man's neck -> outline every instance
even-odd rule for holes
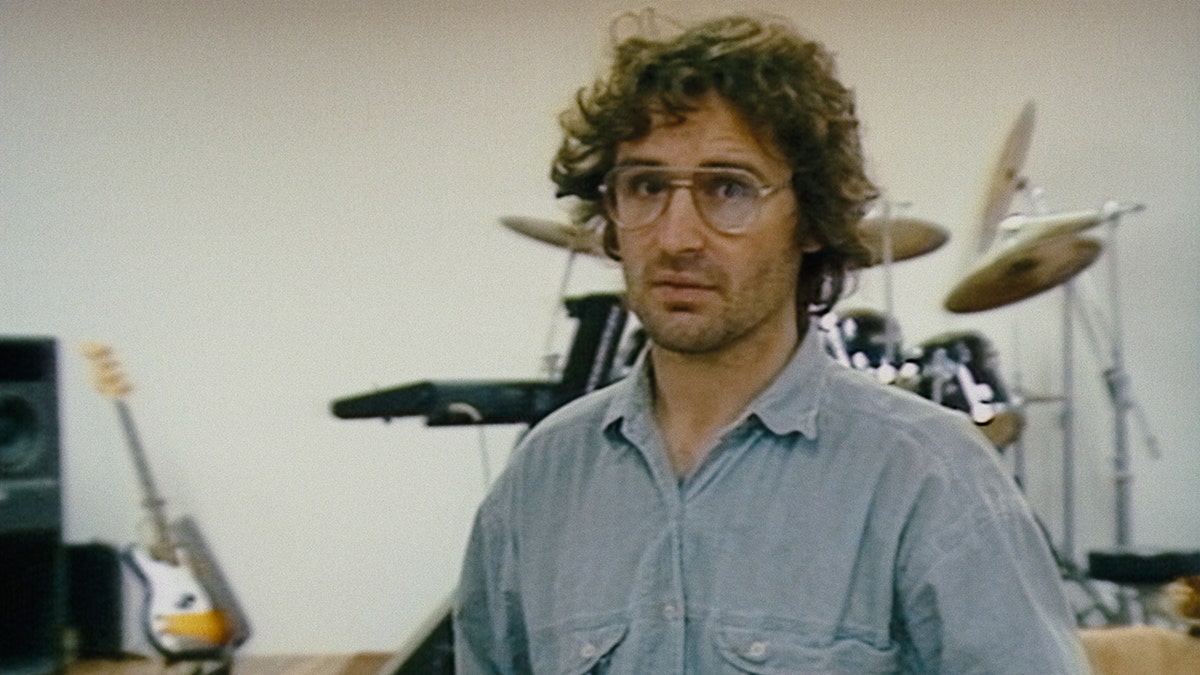
[[[717,352],[701,354],[688,354],[670,351],[652,344],[650,354],[654,377],[654,415],[666,446],[670,461],[677,475],[689,475],[700,465],[719,440],[719,434],[736,421],[753,399],[773,381],[789,361],[802,338],[798,331],[788,331],[768,338],[737,343]]]

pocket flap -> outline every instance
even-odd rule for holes
[[[829,646],[814,646],[801,644],[793,634],[780,631],[727,626],[718,628],[715,636],[716,646],[723,659],[743,672],[761,675],[794,675],[802,673],[838,674],[842,673],[860,675],[894,673],[898,670],[896,649],[879,649],[858,640],[840,640]]]
[[[627,628],[625,624],[616,624],[596,628],[577,630],[564,637],[561,643],[560,664],[558,671],[567,675],[582,675],[589,672],[599,663],[608,657],[625,636]]]

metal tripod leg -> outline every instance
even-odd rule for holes
[[[1093,580],[1072,561],[1059,554],[1045,525],[1035,516],[1035,521],[1043,536],[1056,563],[1063,580],[1078,587],[1087,597],[1089,604],[1081,609],[1072,608],[1078,626],[1095,626],[1087,621],[1091,614],[1099,614],[1103,619],[1103,626],[1121,625],[1127,622],[1122,615],[1121,610],[1110,607],[1097,589]]]

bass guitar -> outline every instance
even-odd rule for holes
[[[152,646],[169,661],[228,659],[233,649],[248,638],[248,627],[205,547],[200,545],[198,531],[191,519],[183,518],[169,526],[164,501],[155,484],[126,399],[132,390],[110,348],[101,343],[86,343],[81,350],[91,363],[95,389],[113,401],[134,463],[151,529],[149,543],[129,545],[121,557],[144,586],[145,598],[141,623]]]

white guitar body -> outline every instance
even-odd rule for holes
[[[166,656],[177,658],[189,655],[210,653],[219,649],[229,641],[229,627],[224,615],[216,610],[208,593],[198,581],[187,560],[187,552],[182,550],[175,551],[180,564],[156,559],[143,547],[133,546],[126,550],[125,558],[127,563],[141,579],[146,591],[145,610],[143,617],[146,633],[155,648]]]

